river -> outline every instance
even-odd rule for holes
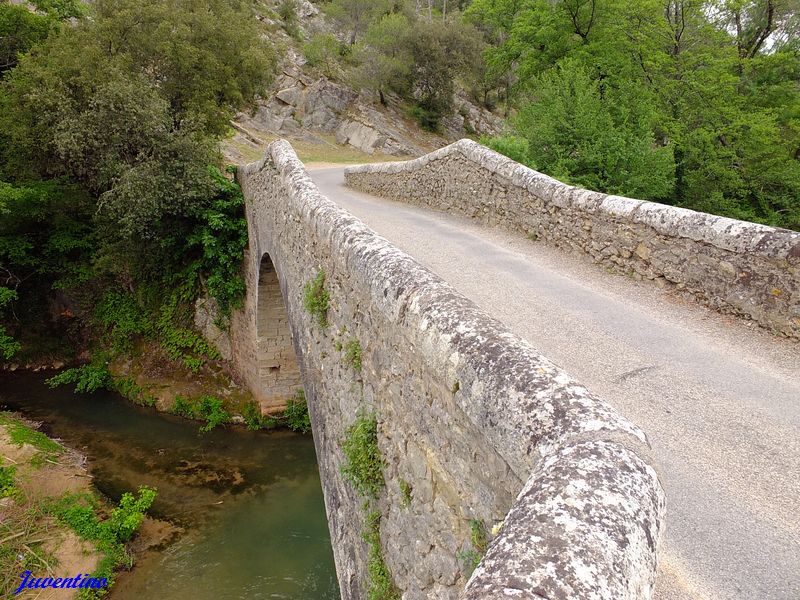
[[[339,597],[321,487],[312,437],[285,432],[253,432],[238,428],[220,428],[201,435],[198,423],[134,405],[114,393],[76,394],[65,388],[51,389],[44,384],[45,376],[29,372],[0,375],[0,408],[17,411],[28,418],[43,422],[43,431],[87,455],[96,488],[115,502],[125,492],[145,483],[158,489],[158,497],[150,512],[185,529],[180,538],[121,578],[109,596],[113,600],[138,600],[157,597],[181,600],[288,598],[295,600],[333,600]]]

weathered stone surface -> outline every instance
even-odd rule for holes
[[[663,497],[658,494],[657,476],[652,467],[624,446],[613,442],[595,441],[569,446],[541,462],[521,493],[505,520],[500,534],[471,578],[464,599],[471,600],[529,597],[531,593],[546,599],[595,598],[599,600],[630,600],[649,597],[652,583],[649,574],[655,570],[656,546],[659,534],[657,515],[664,513]],[[612,575],[621,572],[630,573],[630,579],[623,580]]]
[[[216,324],[221,314],[219,308],[218,304],[214,298],[208,297],[203,297],[196,300],[194,321],[197,329],[203,336],[219,353],[222,358],[228,361],[232,359],[231,341],[228,332],[221,329]]]
[[[674,286],[689,293],[714,309],[750,318],[769,329],[793,337],[800,337],[800,318],[796,315],[800,300],[800,233],[654,203],[614,196],[572,187],[521,165],[469,140],[463,140],[409,162],[348,167],[345,178],[352,187],[398,200],[420,204],[474,218],[486,224],[536,236],[555,245],[591,255],[593,259],[613,269]]]
[[[342,597],[346,600],[364,598],[367,551],[361,536],[364,519],[361,500],[341,475],[343,459],[339,442],[360,409],[376,411],[380,447],[384,458],[386,487],[379,500],[383,554],[394,579],[406,598],[482,598],[475,585],[494,595],[519,584],[515,597],[606,598],[609,590],[620,598],[650,598],[658,543],[663,527],[664,494],[648,459],[647,440],[641,431],[436,276],[319,193],[286,141],[271,144],[264,159],[238,170],[246,200],[250,244],[244,264],[248,290],[243,310],[233,316],[233,360],[244,380],[254,389],[259,386],[258,361],[259,270],[264,255],[269,255],[277,275],[307,395]],[[481,520],[488,529],[506,521],[468,590],[458,552],[470,549],[470,519]],[[323,330],[303,308],[303,286],[323,267],[330,296],[329,327]],[[357,338],[363,349],[361,372],[355,372],[343,359],[340,343]],[[569,596],[545,595],[541,590],[574,589]],[[404,502],[400,480],[411,486],[411,502]],[[530,535],[546,538],[538,548],[531,548]],[[587,568],[595,583],[584,581]]]

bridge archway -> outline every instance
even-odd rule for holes
[[[256,312],[259,391],[259,399],[262,412],[275,412],[281,410],[298,389],[302,389],[301,375],[297,357],[295,353],[288,315],[281,290],[278,274],[269,253],[264,253],[260,261]]]

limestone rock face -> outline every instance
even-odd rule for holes
[[[225,331],[219,328],[216,323],[220,315],[219,307],[217,303],[213,298],[207,297],[200,297],[195,304],[195,316],[194,320],[196,328],[211,345],[216,348],[222,358],[227,361],[232,360],[232,352],[230,335]]]
[[[455,114],[443,120],[442,136],[424,132],[406,116],[406,107],[399,97],[391,93],[385,94],[386,105],[382,105],[377,94],[366,90],[358,91],[324,77],[311,77],[302,70],[306,60],[297,52],[289,48],[284,59],[284,66],[273,86],[273,91],[261,102],[254,116],[240,115],[236,120],[252,131],[288,137],[309,136],[315,133],[334,134],[337,143],[354,147],[368,154],[378,152],[395,156],[417,156],[461,137],[466,133],[493,135],[502,131],[502,120],[489,111],[476,106],[462,93],[455,98]]]

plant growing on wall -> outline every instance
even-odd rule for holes
[[[488,547],[488,534],[485,525],[481,520],[475,519],[470,519],[470,536],[471,548],[462,551],[456,554],[463,564],[467,573],[467,576],[471,575],[480,562]]]
[[[352,339],[344,346],[345,354],[344,361],[357,371],[361,371],[362,365],[362,348],[360,342],[356,339]]]
[[[394,584],[383,556],[380,541],[380,528],[381,512],[373,509],[366,514],[366,527],[363,533],[363,538],[368,548],[368,561],[367,565],[369,577],[369,581],[367,589],[367,600],[399,600],[401,596],[398,589]]]
[[[341,470],[344,476],[360,494],[369,498],[376,499],[385,484],[383,472],[385,464],[380,452],[377,439],[377,420],[375,414],[367,414],[362,412],[346,431],[342,446],[346,461]]]
[[[404,479],[400,478],[399,481],[399,486],[401,494],[401,506],[406,509],[410,504],[413,498],[411,485]]]
[[[307,283],[304,289],[304,294],[303,305],[306,311],[313,316],[321,327],[326,328],[328,325],[327,315],[330,297],[328,291],[324,288],[326,276],[324,269],[320,269],[315,277]]]
[[[283,414],[283,418],[287,426],[293,431],[305,434],[311,432],[311,423],[304,391],[300,389],[296,391],[295,395],[287,401],[287,406]]]

